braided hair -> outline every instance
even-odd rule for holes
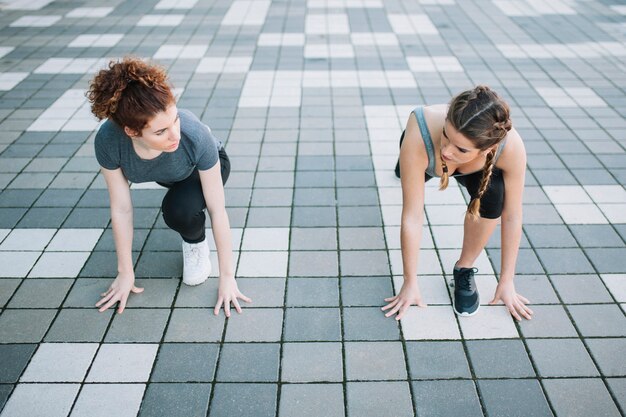
[[[176,102],[165,69],[154,64],[147,63],[137,57],[126,57],[119,61],[110,61],[108,67],[99,71],[90,83],[86,96],[91,103],[91,112],[100,120],[107,118],[112,120],[121,127],[127,127],[139,133],[156,114],[166,110],[170,106]]]
[[[473,142],[480,151],[492,148],[487,154],[485,164],[482,170],[482,177],[478,192],[472,199],[468,208],[468,213],[475,219],[479,217],[480,200],[486,191],[495,165],[496,149],[494,145],[498,145],[503,140],[512,127],[512,123],[510,119],[510,110],[508,105],[494,90],[484,85],[478,85],[473,89],[465,91],[453,98],[450,104],[446,118],[458,132]],[[444,161],[443,166],[443,173],[440,183],[440,189],[445,189],[448,184],[448,176],[447,167]]]

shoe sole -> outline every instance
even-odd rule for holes
[[[201,284],[205,282],[208,278],[211,273],[212,269],[212,267],[209,263],[209,266],[208,271],[203,274],[203,276],[204,278],[196,282],[195,281],[189,282],[185,281],[185,279],[182,279],[182,281],[185,285],[192,286],[196,286]]]
[[[470,317],[474,315],[478,312],[480,308],[480,304],[478,303],[477,309],[472,312],[473,313],[462,312],[458,312],[455,306],[453,304],[453,309],[456,315],[462,317]]]

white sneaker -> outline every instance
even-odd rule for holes
[[[206,239],[199,243],[192,244],[184,241],[182,243],[184,261],[183,272],[183,283],[192,286],[198,285],[204,282],[208,277],[211,272],[211,264],[209,256],[210,250]]]

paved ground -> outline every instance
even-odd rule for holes
[[[103,7],[96,1],[6,0],[0,7],[0,416],[312,416],[618,416],[626,410],[626,190],[626,6],[615,1],[457,0],[276,0],[141,0]],[[181,286],[180,239],[165,227],[158,210],[163,190],[151,185],[134,186],[136,273],[146,293],[133,297],[124,315],[100,314],[92,307],[115,274],[116,263],[109,221],[107,194],[92,151],[95,123],[83,96],[88,81],[105,60],[129,53],[154,58],[169,68],[183,107],[192,110],[226,141],[234,169],[227,188],[228,209],[235,238],[240,288],[255,300],[242,316],[213,318],[208,308],[215,302],[215,278],[195,289]],[[484,306],[474,318],[458,319],[451,310],[449,275],[460,245],[465,196],[455,184],[443,194],[429,186],[420,281],[429,308],[411,311],[401,324],[383,318],[379,308],[400,281],[399,225],[401,197],[398,182],[392,175],[400,132],[413,106],[445,102],[454,93],[478,83],[488,83],[508,99],[529,154],[523,243],[517,269],[517,289],[532,301],[536,316],[532,322],[514,323],[501,306]],[[485,302],[492,296],[499,264],[499,239],[494,239],[480,259],[478,285]]]

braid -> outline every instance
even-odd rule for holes
[[[488,153],[486,159],[483,171],[478,193],[476,197],[472,199],[468,209],[468,213],[475,219],[479,218],[480,204],[480,200],[486,191],[488,187],[495,163],[495,158],[496,150],[494,149]]]

